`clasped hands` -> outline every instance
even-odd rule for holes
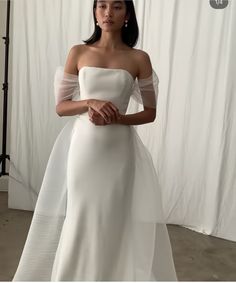
[[[111,102],[107,101],[97,100],[94,99],[89,101],[88,106],[88,111],[89,119],[93,124],[98,125],[107,125],[111,124],[118,123],[121,118],[121,114],[119,113],[119,109]]]

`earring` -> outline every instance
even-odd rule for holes
[[[96,22],[96,25],[99,26],[99,24],[100,23]]]
[[[125,20],[125,26],[127,29],[128,25],[128,20]]]

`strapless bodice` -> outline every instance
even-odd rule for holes
[[[132,91],[133,86],[135,81],[133,77],[127,70],[121,69],[112,69],[97,67],[85,66],[80,69],[78,76],[79,83],[80,87],[80,98],[75,96],[73,100],[81,99],[81,100],[94,98],[95,99],[111,101],[119,110],[121,114],[125,114],[127,109]]]

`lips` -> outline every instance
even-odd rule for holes
[[[108,21],[104,21],[103,23],[110,24],[114,24],[114,22],[109,20]]]

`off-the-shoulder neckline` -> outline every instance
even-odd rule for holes
[[[150,77],[143,79],[138,79],[138,77],[134,78],[133,76],[128,70],[120,68],[108,68],[104,67],[88,66],[82,66],[78,72],[77,75],[65,72],[63,66],[61,66],[57,68],[59,68],[66,74],[74,78],[78,78],[81,69],[82,70],[84,68],[92,68],[101,70],[110,71],[121,71],[127,74],[132,81],[137,83],[139,80],[140,84],[143,80],[145,82],[150,80],[152,78],[156,76],[159,82],[159,79],[156,74],[153,68],[152,71],[152,75]]]

